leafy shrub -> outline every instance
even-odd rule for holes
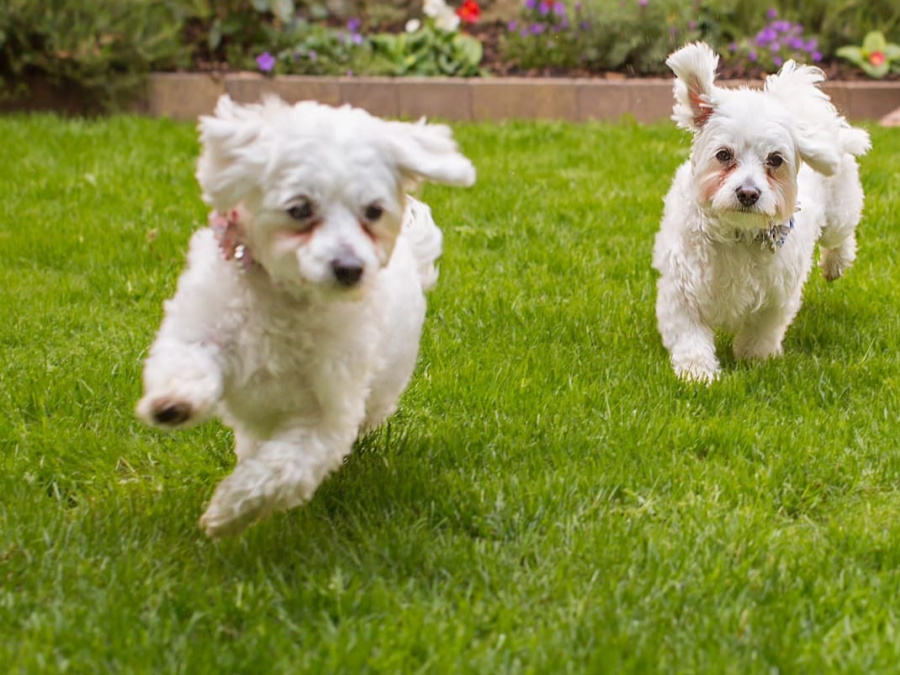
[[[362,22],[355,17],[346,22],[346,28],[338,29],[296,18],[266,45],[266,51],[257,58],[256,65],[264,72],[275,74],[342,74],[346,72],[369,75],[406,76],[457,76],[468,77],[478,75],[482,54],[482,47],[479,41],[459,30],[461,18],[471,22],[477,19],[479,11],[477,4],[470,0],[455,10],[440,0],[427,0],[424,20],[414,19],[408,22],[405,31],[393,33],[374,33],[366,35],[361,32]]]
[[[101,108],[115,107],[133,94],[151,69],[166,69],[189,64],[190,53],[182,38],[183,27],[193,13],[193,8],[182,0],[20,0],[5,0],[0,5],[0,93],[7,97],[23,94],[31,77],[45,77],[58,84],[74,84]]]
[[[865,36],[861,47],[851,46],[844,46],[837,50],[837,55],[850,61],[871,77],[876,78],[882,78],[892,70],[896,71],[900,70],[900,45],[893,43],[888,43],[882,33],[874,30]]]
[[[598,0],[570,5],[556,0],[525,0],[519,19],[511,23],[503,47],[505,56],[528,68],[547,66],[580,67],[596,71],[624,69],[644,73],[665,71],[664,60],[668,54],[683,43],[702,36],[702,18],[696,10],[696,2],[681,0]]]
[[[503,41],[503,52],[524,68],[573,68],[584,66],[588,56],[586,37],[589,25],[581,3],[577,3],[570,9],[562,2],[554,2],[547,0],[526,0],[518,19],[510,21],[507,25],[508,32]]]
[[[818,37],[805,35],[803,25],[778,18],[776,9],[769,9],[766,15],[770,22],[752,38],[746,38],[729,46],[728,60],[733,63],[760,67],[768,72],[778,69],[785,61],[792,59],[799,63],[818,63],[824,58],[819,48]]]

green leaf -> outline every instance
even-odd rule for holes
[[[221,43],[222,38],[221,21],[217,18],[210,27],[207,37],[208,46],[211,51],[215,51]]]
[[[862,47],[862,51],[867,54],[878,51],[879,52],[883,52],[887,44],[885,37],[880,31],[872,31],[865,36]]]

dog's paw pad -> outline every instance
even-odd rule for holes
[[[137,405],[137,414],[147,423],[159,427],[173,429],[195,422],[196,412],[194,406],[187,402],[167,397],[152,399],[142,399]]]
[[[152,415],[154,422],[160,425],[167,426],[176,426],[186,423],[190,418],[193,410],[189,404],[182,402],[167,402],[165,401],[153,408]]]

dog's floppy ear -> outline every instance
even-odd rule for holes
[[[864,148],[866,143],[859,143],[860,137],[855,134],[845,135],[849,127],[838,113],[828,97],[819,87],[826,77],[821,69],[811,66],[798,65],[789,59],[776,75],[767,76],[764,87],[765,92],[774,96],[785,106],[794,118],[793,136],[801,159],[816,171],[826,176],[834,174],[840,165],[841,152]],[[842,148],[842,140],[849,139],[849,148]]]
[[[700,130],[712,114],[715,106],[714,95],[715,90],[714,81],[718,57],[707,44],[698,42],[686,45],[669,56],[666,63],[676,76],[674,91],[676,101],[672,117],[679,127],[695,132]]]
[[[259,151],[263,127],[262,120],[264,106],[258,105],[243,106],[235,103],[228,95],[224,95],[218,100],[214,116],[201,116],[198,125],[202,149],[195,174],[202,188],[204,200],[217,209],[224,210],[235,206],[259,180],[259,176],[265,169],[268,153]],[[267,100],[265,106],[278,104]]]
[[[825,129],[798,120],[794,126],[793,132],[795,143],[801,158],[805,162],[815,171],[826,176],[831,176],[838,170],[841,160],[841,156],[836,145],[834,136]]]
[[[447,126],[426,124],[423,120],[417,123],[385,122],[388,131],[386,140],[400,170],[406,179],[414,182],[422,179],[455,186],[470,186],[475,183],[476,171],[470,160],[460,153],[453,138],[451,129]]]

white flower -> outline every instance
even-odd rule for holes
[[[433,18],[437,18],[441,13],[446,11],[448,8],[444,0],[425,0],[423,10],[426,16]]]
[[[452,8],[447,5],[443,0],[425,0],[423,10],[425,15],[434,19],[435,25],[438,29],[449,32],[455,31],[459,27],[460,20]]]
[[[459,18],[452,10],[448,9],[448,11],[436,17],[435,24],[438,29],[449,32],[455,31],[458,27],[460,22]]]
[[[421,25],[421,21],[417,19],[413,18],[406,22],[405,27],[405,31],[408,33],[414,33],[420,29]]]

